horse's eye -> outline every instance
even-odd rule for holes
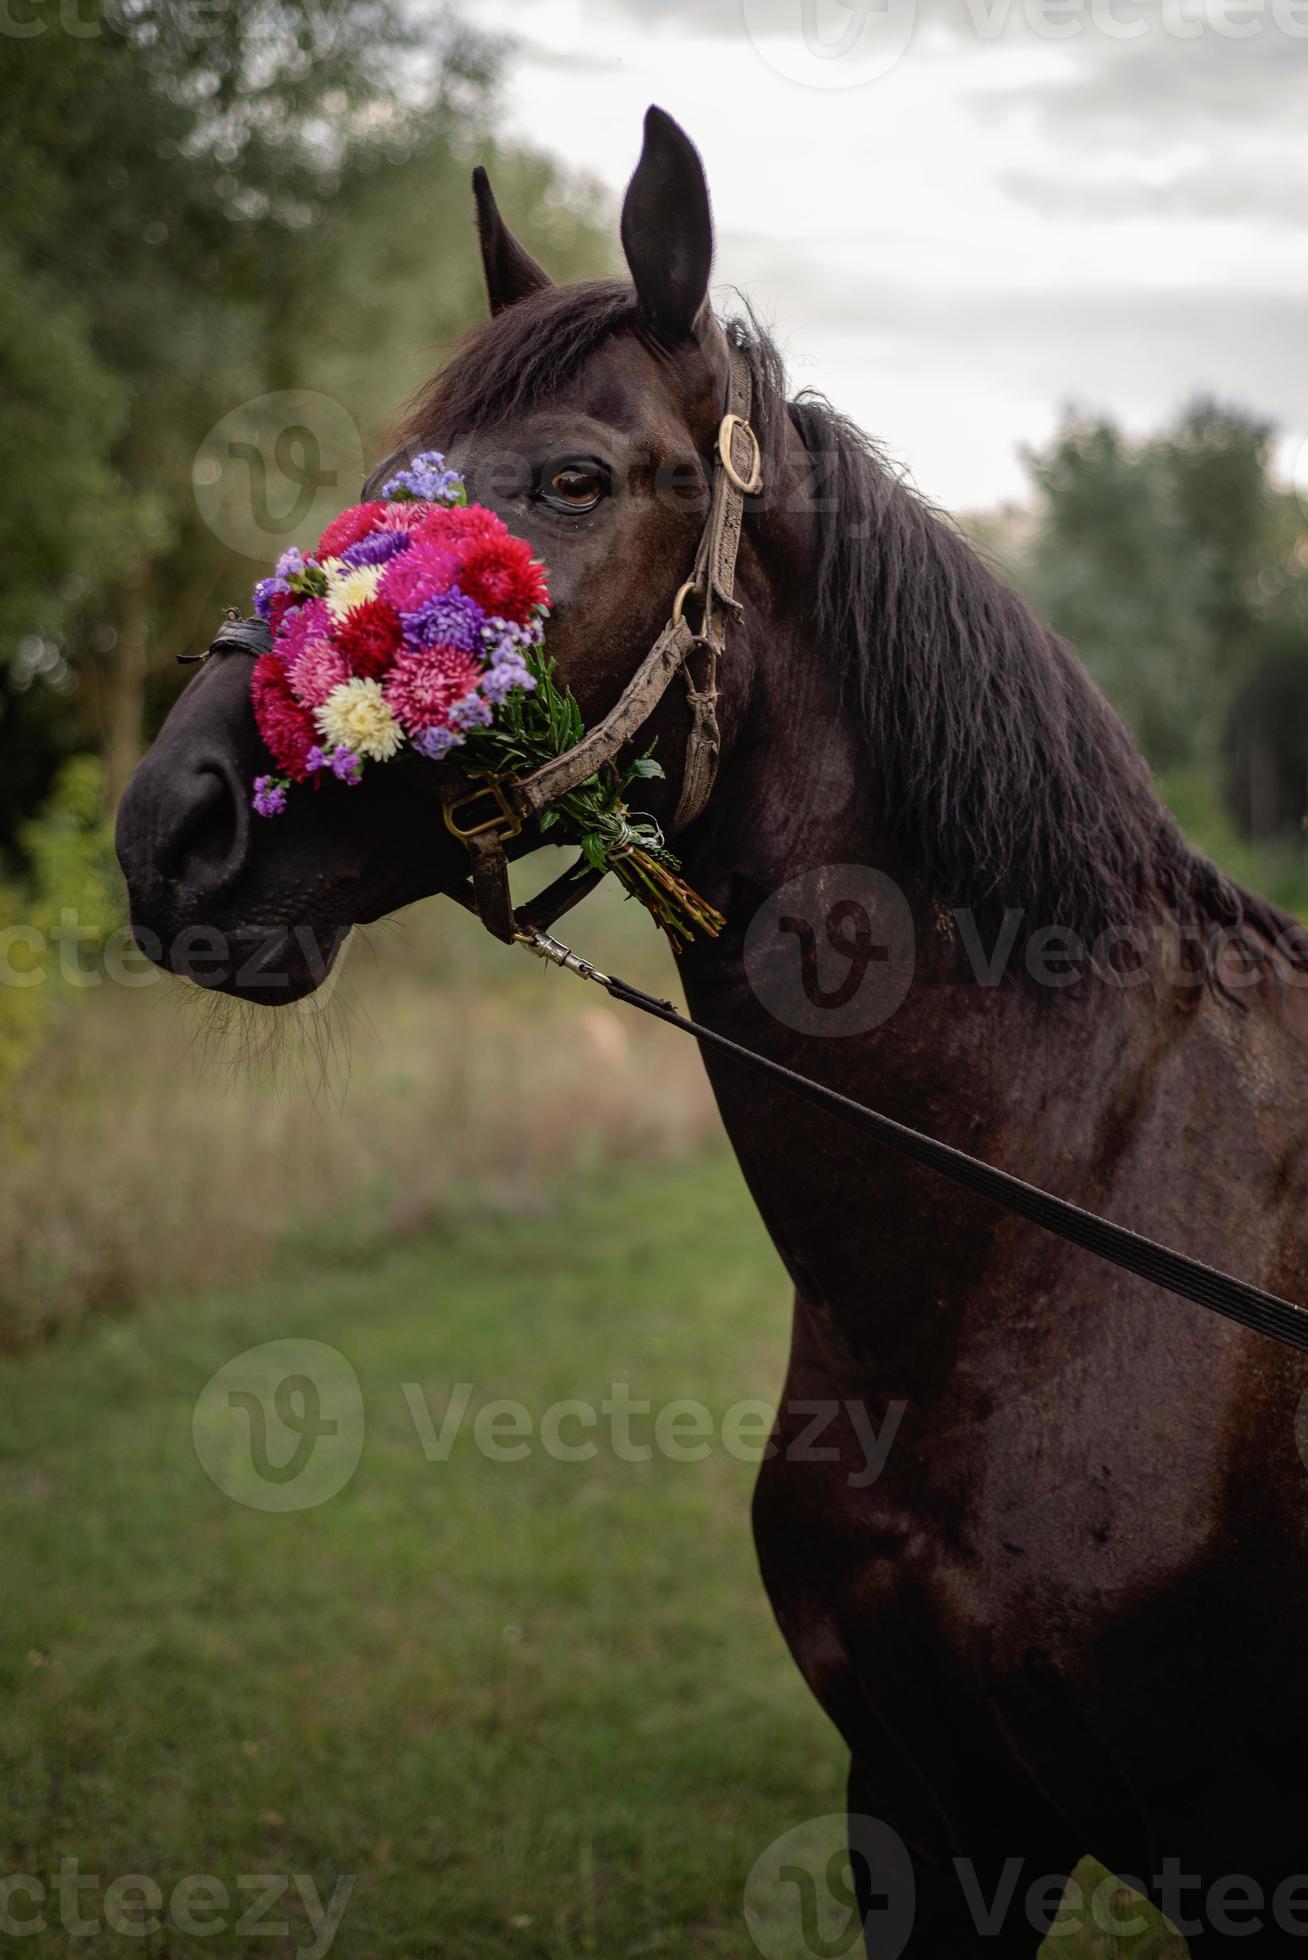
[[[602,472],[596,464],[582,461],[573,461],[553,468],[546,476],[542,490],[543,498],[555,507],[575,512],[584,512],[594,509],[602,499],[606,486]]]

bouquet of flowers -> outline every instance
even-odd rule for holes
[[[264,818],[281,814],[296,783],[357,785],[366,767],[391,761],[407,749],[435,763],[454,755],[470,776],[525,773],[572,747],[584,732],[576,701],[557,681],[542,648],[550,601],[545,569],[493,511],[468,503],[462,478],[436,452],[421,454],[385,484],[381,498],[346,510],[326,528],[314,552],[288,551],[255,590],[253,603],[272,634],[272,647],[254,665],[251,684],[256,722],[277,769],[255,778],[252,807]],[[631,812],[625,798],[633,782],[663,773],[648,753],[618,772],[598,773],[564,796],[540,819],[539,828],[579,845],[588,866],[614,872],[677,943],[721,929],[722,917],[686,886],[654,820]]]

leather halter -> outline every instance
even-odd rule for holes
[[[762,490],[761,448],[749,422],[752,388],[749,367],[740,349],[730,346],[727,408],[717,432],[709,513],[690,574],[677,591],[669,619],[612,709],[570,749],[525,776],[483,776],[479,784],[452,772],[443,787],[446,826],[469,850],[471,885],[451,895],[476,913],[487,930],[506,943],[552,924],[600,882],[603,871],[575,866],[515,913],[510,892],[506,845],[553,804],[606,766],[649,719],[678,673],[684,678],[691,715],[680,795],[670,828],[673,834],[683,831],[704,811],[715,781],[721,750],[717,716],[718,672],[730,619],[742,613],[733,591],[746,499]],[[693,600],[699,613],[699,628],[692,628],[684,609]],[[691,656],[703,655],[701,676],[697,681]]]
[[[749,421],[753,388],[747,361],[739,349],[729,345],[728,403],[717,433],[709,511],[691,572],[676,593],[670,618],[611,710],[573,746],[527,775],[482,775],[479,780],[450,767],[442,785],[445,825],[468,848],[470,884],[449,894],[474,913],[495,937],[510,944],[551,925],[598,884],[605,873],[580,862],[515,913],[510,890],[506,845],[561,798],[611,763],[651,716],[679,672],[683,676],[691,715],[680,795],[670,828],[673,834],[686,830],[705,809],[715,781],[719,759],[718,672],[730,619],[742,613],[733,591],[746,498],[758,495],[763,486],[761,448]],[[177,656],[185,663],[237,651],[256,658],[272,645],[265,622],[231,612],[206,653]],[[698,628],[685,617],[688,600],[698,609]],[[702,674],[697,681],[691,656],[702,655]]]

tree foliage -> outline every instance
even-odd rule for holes
[[[0,855],[17,850],[21,821],[46,796],[60,756],[95,746],[105,752],[113,790],[176,691],[172,654],[209,636],[221,606],[247,603],[251,585],[289,538],[234,537],[199,508],[196,469],[207,434],[242,405],[288,389],[320,391],[360,454],[374,454],[391,415],[482,307],[467,180],[472,159],[491,154],[498,49],[448,16],[412,13],[396,0],[249,0],[249,5],[176,7],[170,0],[124,0],[75,13],[33,0],[27,33],[0,35],[0,376],[13,406],[0,432]],[[506,202],[532,248],[565,273],[600,270],[606,259],[585,186],[564,187],[545,160],[512,152],[499,158]],[[336,470],[339,506],[358,488]]]
[[[1272,466],[1273,428],[1255,416],[1199,398],[1165,430],[1141,442],[1130,439],[1110,420],[1070,414],[1047,450],[1027,457],[1037,499],[1035,531],[1025,559],[1025,580],[1038,609],[1072,642],[1108,695],[1129,720],[1151,761],[1160,769],[1193,768],[1224,774],[1236,816],[1257,835],[1296,830],[1304,813],[1308,763],[1308,524],[1295,496],[1277,483]]]

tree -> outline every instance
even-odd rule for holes
[[[1149,759],[1161,769],[1193,764],[1214,771],[1234,704],[1267,659],[1284,659],[1287,643],[1308,659],[1303,636],[1304,563],[1297,547],[1303,528],[1290,497],[1276,486],[1271,471],[1272,428],[1254,416],[1201,398],[1189,405],[1170,428],[1144,441],[1130,441],[1109,420],[1069,415],[1047,452],[1027,456],[1037,493],[1037,528],[1026,575],[1031,595],[1044,616],[1074,644],[1095,677],[1130,722]]]
[[[0,373],[17,408],[0,438],[0,853],[15,845],[20,815],[44,799],[60,756],[94,744],[105,752],[113,795],[176,686],[170,655],[210,634],[220,603],[247,603],[262,545],[214,527],[197,505],[196,467],[207,433],[242,405],[293,387],[330,395],[366,447],[378,442],[385,417],[435,362],[431,348],[480,314],[467,208],[468,156],[489,139],[497,50],[449,16],[425,17],[420,35],[400,0],[262,0],[256,5],[179,7],[166,0],[121,0],[92,13],[84,0],[73,33],[34,13],[29,34],[0,36],[0,211]],[[512,155],[504,161],[521,180],[524,236],[548,254],[563,223],[558,176],[545,163]],[[596,230],[582,219],[564,250],[565,270],[597,270],[604,262]],[[339,505],[357,488],[341,475]]]

